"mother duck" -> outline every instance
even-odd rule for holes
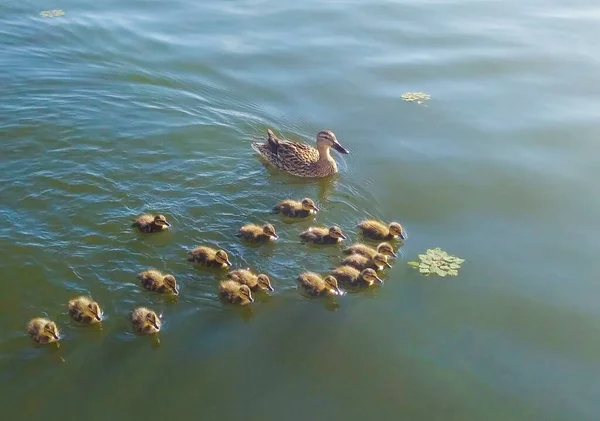
[[[272,130],[268,129],[266,141],[262,143],[256,142],[252,142],[252,148],[271,164],[277,168],[293,175],[301,177],[305,177],[320,178],[328,176],[338,171],[336,162],[332,157],[330,153],[330,147],[345,155],[349,153],[338,141],[334,133],[329,130],[320,131],[317,135],[316,142],[316,149],[305,144],[280,139],[276,137]]]

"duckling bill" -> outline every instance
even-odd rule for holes
[[[60,340],[60,334],[58,329],[56,323],[46,318],[35,318],[30,320],[27,326],[27,332],[35,343],[40,345],[45,344],[56,342]]]
[[[273,209],[273,213],[283,215],[287,217],[294,218],[304,218],[316,213],[320,210],[315,204],[313,200],[309,198],[304,198],[302,201],[284,200],[278,203]]]
[[[144,233],[152,233],[157,232],[168,229],[171,225],[167,220],[165,216],[161,214],[154,216],[150,214],[143,214],[136,219],[131,226],[138,228],[138,230]]]
[[[315,148],[302,143],[288,141],[277,138],[271,129],[267,129],[267,140],[263,143],[256,142],[252,143],[252,148],[264,159],[275,167],[292,175],[311,178],[319,178],[328,176],[338,172],[337,164],[330,153],[330,149],[333,148],[340,153],[345,154],[349,153],[338,141],[335,134],[329,130],[323,130],[318,133],[316,141],[317,147]]]
[[[69,314],[74,321],[85,324],[94,324],[102,322],[102,312],[99,304],[89,297],[83,296],[79,296],[69,301],[68,304]]]

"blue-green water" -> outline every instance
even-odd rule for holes
[[[0,4],[0,282],[0,399],[5,419],[176,420],[482,420],[597,420],[600,416],[600,295],[598,158],[600,74],[598,47],[600,8],[594,1],[313,1],[64,1],[60,3],[7,1]],[[356,222],[367,216],[403,222],[409,234],[401,259],[386,273],[384,286],[333,300],[309,300],[298,293],[294,279],[303,269],[325,273],[339,262],[339,249],[300,245],[297,233],[312,224],[338,224],[354,242]],[[340,175],[321,181],[296,179],[264,167],[248,145],[269,127],[291,139],[313,142],[317,130],[330,127],[352,154],[339,157]],[[195,268],[185,260],[187,250],[202,243],[227,248],[235,267],[250,266],[271,275],[276,291],[243,310],[223,305],[216,296],[220,275]],[[439,246],[466,259],[458,278],[423,278],[405,263],[427,248]],[[76,326],[66,314],[66,302],[77,294],[92,294],[108,316],[101,329]],[[141,289],[134,275],[149,266],[176,274],[182,294],[176,302]],[[287,224],[268,212],[278,199],[310,196],[323,211],[313,220]],[[60,348],[34,348],[24,332],[26,321],[42,314],[57,320],[64,336]],[[126,314],[137,305],[151,306],[164,316],[159,344],[133,335]],[[282,238],[274,245],[251,248],[240,243],[234,233],[245,222],[273,222]],[[164,213],[174,225],[170,231],[146,237],[130,229],[131,218],[145,211]],[[400,100],[405,91],[426,91],[432,99],[421,105]],[[40,11],[63,8],[65,16],[43,19]]]

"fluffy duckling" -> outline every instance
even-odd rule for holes
[[[358,254],[351,255],[342,260],[342,265],[351,266],[359,270],[370,268],[379,271],[386,267],[392,268],[390,264],[389,264],[386,256],[380,253],[376,253],[372,258],[368,257]]]
[[[60,337],[60,334],[56,324],[52,321],[46,318],[35,318],[30,320],[27,326],[27,331],[35,343],[40,344],[46,344],[59,341]]]
[[[175,278],[173,275],[167,274],[166,275],[159,271],[154,269],[151,269],[140,272],[137,276],[143,287],[149,290],[161,293],[171,293],[175,295],[179,295],[179,288]]]
[[[347,238],[343,233],[340,228],[336,226],[333,226],[329,228],[323,227],[311,227],[305,231],[300,234],[301,239],[305,241],[310,242],[317,244],[336,244]]]
[[[342,293],[338,286],[338,283],[336,278],[330,275],[323,278],[319,275],[313,272],[305,272],[300,274],[297,279],[301,287],[307,291],[311,295],[338,295]]]
[[[159,332],[161,328],[161,321],[157,314],[153,311],[147,308],[143,307],[137,307],[130,315],[134,331],[139,334],[151,334]]]
[[[94,324],[102,322],[102,312],[100,307],[97,302],[96,302],[89,297],[83,296],[79,296],[69,301],[68,306],[69,314],[74,321],[86,324]]]
[[[360,243],[356,243],[351,246],[344,249],[343,253],[348,255],[359,254],[368,257],[372,258],[378,253],[396,258],[398,257],[393,248],[390,244],[386,242],[382,242],[374,249],[364,244]]]
[[[290,200],[284,200],[277,204],[273,209],[273,213],[277,214],[281,214],[288,217],[304,218],[309,216],[309,215],[317,213],[319,209],[315,204],[313,200],[309,198],[304,198],[301,202]]]
[[[188,252],[189,255],[188,260],[209,267],[226,268],[233,265],[228,258],[227,252],[224,250],[217,250],[210,247],[200,246]]]
[[[356,269],[350,266],[345,265],[337,268],[332,273],[333,275],[339,282],[356,287],[365,287],[373,285],[376,282],[383,283],[383,280],[377,276],[375,270],[369,268],[365,269],[360,272]]]
[[[228,278],[237,282],[241,284],[247,285],[252,291],[263,290],[274,291],[268,276],[264,274],[259,274],[257,275],[246,269],[239,269],[229,272]]]
[[[279,238],[275,231],[275,227],[271,224],[267,224],[261,227],[261,226],[254,224],[248,224],[241,227],[238,232],[237,236],[249,241],[260,242],[264,242],[278,239]]]
[[[394,221],[387,226],[381,222],[374,220],[364,220],[358,224],[358,227],[362,232],[365,237],[376,240],[391,240],[399,237],[402,239],[406,239],[406,235],[402,225]]]
[[[233,280],[227,280],[220,283],[219,288],[219,294],[222,299],[231,303],[245,305],[249,303],[254,302],[251,291],[250,287],[246,285],[237,282]]]
[[[135,220],[132,226],[138,228],[140,232],[149,233],[158,232],[166,229],[172,225],[166,220],[165,216],[161,214],[154,216],[150,214],[143,214]]]

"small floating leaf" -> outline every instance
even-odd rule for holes
[[[458,271],[455,269],[451,269],[446,273],[450,276],[456,276],[458,275]]]
[[[456,258],[455,262],[458,264],[461,264],[465,262],[465,260],[464,259]]]
[[[419,272],[424,274],[428,274],[430,273],[429,269],[421,268],[420,267]]]
[[[465,260],[448,254],[447,252],[438,247],[439,248],[429,249],[424,254],[418,254],[418,258],[420,259],[420,263],[415,261],[408,262],[409,265],[413,267],[418,268],[420,273],[428,275],[431,274],[435,274],[442,277],[449,276],[457,276],[461,265]]]
[[[460,265],[455,263],[451,263],[449,266],[450,269],[459,269],[460,267]]]
[[[421,266],[420,265],[420,263],[416,261],[411,261],[407,262],[410,266],[417,267]]]
[[[66,13],[61,9],[55,9],[53,10],[48,10],[40,12],[40,16],[43,17],[55,17],[62,16]]]

